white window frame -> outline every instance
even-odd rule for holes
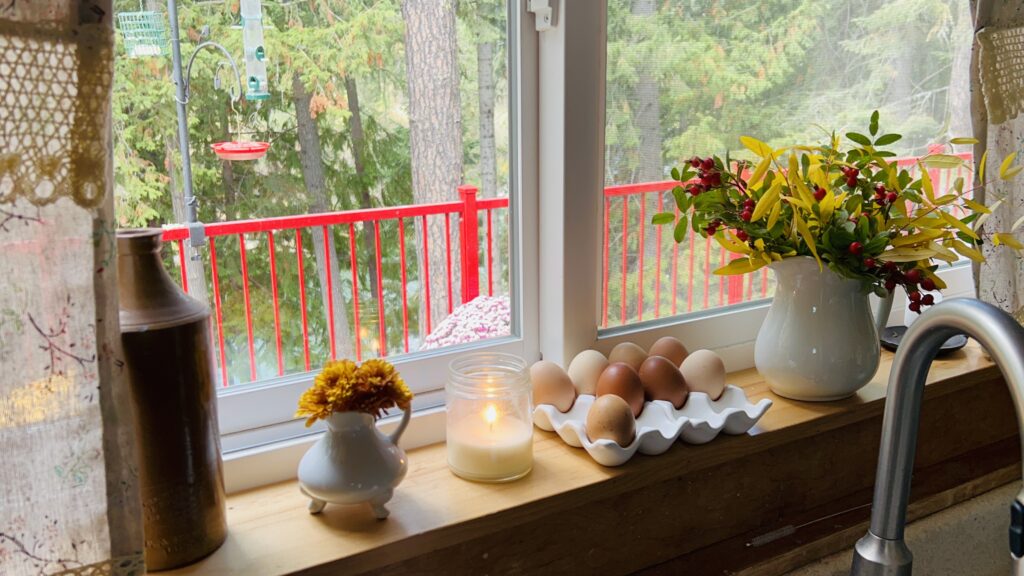
[[[443,387],[447,379],[448,366],[452,359],[471,350],[513,353],[533,362],[539,358],[538,294],[539,286],[538,259],[538,116],[537,33],[527,9],[528,0],[509,0],[509,55],[510,84],[517,92],[510,100],[510,123],[515,129],[511,154],[514,173],[510,183],[510,229],[515,230],[510,243],[512,328],[515,336],[434,351],[395,356],[393,363],[416,394],[413,405],[414,414],[400,444],[407,449],[443,441],[445,436]],[[311,385],[315,373],[304,373],[275,379],[222,392],[217,399],[227,492],[231,493],[293,478],[302,455],[323,431],[322,422],[308,429],[300,418],[282,422],[282,411],[293,411],[300,395]],[[382,430],[389,431],[397,425],[398,415],[391,415],[379,422]]]
[[[754,343],[772,300],[768,299],[701,312],[599,330],[602,233],[600,226],[604,204],[604,149],[607,25],[607,0],[560,0],[557,27],[539,35],[541,140],[540,187],[541,244],[545,249],[540,258],[543,289],[540,293],[541,356],[566,366],[583,349],[593,348],[607,354],[619,342],[633,342],[645,348],[664,335],[678,338],[691,349],[705,348],[720,354],[730,372],[754,366]],[[937,272],[948,283],[945,298],[974,296],[971,266],[960,263]],[[896,296],[887,325],[902,325],[907,298],[901,293]]]

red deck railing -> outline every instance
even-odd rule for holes
[[[435,325],[431,301],[430,252],[444,249],[445,307],[448,314],[456,307],[453,277],[452,217],[457,217],[460,303],[475,299],[481,292],[481,266],[486,274],[486,294],[495,295],[494,211],[509,208],[508,198],[478,199],[475,186],[460,186],[458,192],[459,201],[213,223],[203,226],[209,243],[209,262],[218,358],[223,383],[229,383],[225,331],[221,268],[218,264],[218,240],[232,238],[238,240],[248,374],[251,380],[259,380],[253,299],[251,295],[249,260],[257,255],[246,248],[246,239],[265,237],[269,277],[274,334],[272,338],[277,376],[287,372],[282,334],[282,302],[278,288],[285,280],[298,282],[298,310],[287,311],[301,322],[302,368],[307,371],[315,364],[311,356],[309,301],[304,266],[303,233],[322,232],[327,239],[337,229],[347,233],[355,357],[361,361],[363,354],[364,325],[361,317],[359,255],[370,249],[375,266],[377,339],[374,354],[388,355],[387,332],[399,326],[389,326],[385,314],[386,281],[381,230],[384,224],[397,227],[402,340],[396,350],[410,352],[409,260],[406,243],[406,224],[411,221],[421,228],[422,281],[426,336]],[[671,205],[679,218],[671,192],[675,181],[608,186],[604,191],[601,326],[618,325],[769,297],[772,288],[766,269],[745,276],[715,277],[711,270],[728,262],[732,255],[709,239],[699,237],[690,229],[686,243],[675,244],[671,233],[649,225],[649,216]],[[347,303],[334,301],[333,285],[342,279],[324,242],[326,316],[333,319]],[[292,237],[296,270],[294,281],[279,278],[278,239]],[[187,228],[166,228],[163,239],[176,245],[183,289],[190,290],[185,268]],[[446,237],[443,246],[429,245],[428,218],[442,218]],[[937,189],[946,189],[964,170],[931,173]],[[330,358],[337,357],[337,335],[332,321],[327,321]],[[359,246],[359,229],[371,226],[373,247]],[[913,169],[918,158],[898,159],[899,165]],[[968,161],[971,154],[959,154]]]

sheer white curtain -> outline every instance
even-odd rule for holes
[[[110,102],[113,49],[112,9],[109,0],[5,0],[0,3],[0,574],[7,576],[50,574],[133,574],[142,572],[142,535],[128,394],[120,374],[110,135]]]
[[[1014,152],[1018,153],[1017,163],[1024,162],[1024,44],[1024,2],[999,0],[974,0],[976,37],[972,59],[972,114],[975,137],[980,141],[975,150],[975,157],[980,159],[984,150],[988,152],[986,179],[992,180],[1003,158]],[[1017,316],[1018,320],[1024,321],[1024,260],[1013,251],[995,248],[990,242],[982,247],[987,261],[975,269],[979,298],[992,303]],[[1007,182],[999,181],[988,187],[981,199],[988,205],[1004,197],[1004,204],[992,216],[986,225],[989,230],[1009,230],[1024,214],[1024,180],[1018,178]]]

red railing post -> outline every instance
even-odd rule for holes
[[[470,185],[463,185],[458,188],[459,197],[463,205],[460,220],[460,250],[462,269],[462,302],[467,303],[479,296],[479,241],[477,199],[478,187]]]

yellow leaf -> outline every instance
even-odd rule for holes
[[[977,239],[978,235],[968,226],[955,217],[948,213],[943,211],[937,211],[940,218],[949,225],[954,227],[961,232],[973,238]]]
[[[898,237],[892,240],[891,244],[895,247],[909,246],[920,243],[930,241],[943,236],[946,232],[940,229],[927,229],[917,233],[905,236]]]
[[[934,258],[942,260],[951,263],[958,261],[959,257],[952,251],[939,245],[934,242],[930,242],[928,247],[936,252]]]
[[[964,198],[965,205],[973,211],[984,214],[990,214],[991,210],[987,207],[980,203],[968,198]]]
[[[947,194],[933,200],[936,206],[942,206],[950,204],[954,202],[958,197],[954,194]]]
[[[819,257],[816,249],[815,240],[809,228],[803,218],[799,216],[798,212],[794,210],[794,221],[798,231],[819,265],[819,268],[824,267]]]
[[[756,167],[748,182],[748,186],[751,188],[759,184],[766,174],[771,164],[771,158],[770,156],[763,159]]]
[[[980,229],[983,224],[987,221],[992,214],[1002,203],[1005,199],[1001,199],[988,206],[989,211],[985,213],[975,221],[975,229]]]
[[[1024,226],[1024,216],[1022,216],[1014,223],[1011,229],[1011,232],[1016,232],[1023,224]]]
[[[926,272],[927,277],[932,279],[937,289],[942,290],[946,289],[947,287],[946,283],[938,276],[930,272]]]
[[[802,209],[806,212],[811,212],[810,206],[801,199],[794,196],[785,196],[783,199],[793,205]]]
[[[953,169],[958,168],[964,165],[964,160],[957,156],[946,154],[929,154],[921,159],[924,165],[932,168],[943,169]]]
[[[759,221],[775,204],[779,203],[782,184],[782,179],[775,179],[769,189],[758,201],[751,217],[751,221]]]
[[[767,227],[769,230],[775,226],[781,213],[782,203],[777,201],[773,206],[769,214],[767,223]]]
[[[836,196],[831,192],[826,192],[820,203],[820,216],[822,224],[829,223],[836,204]]]
[[[1004,158],[1003,162],[1001,164],[999,174],[1001,179],[1006,180],[1013,177],[1012,175],[1008,175],[1016,158],[1016,152],[1013,152]],[[1014,175],[1020,171],[1018,170]]]
[[[795,186],[796,190],[802,201],[806,203],[808,212],[810,212],[810,206],[815,203],[814,198],[806,184],[803,180],[800,170],[799,161],[796,154],[791,154],[789,158],[789,170],[787,176],[790,182],[791,187]]]
[[[716,235],[715,239],[722,247],[731,252],[735,253],[750,254],[750,249],[748,245],[742,242],[730,231],[728,231],[725,236],[720,235]]]
[[[920,175],[922,182],[924,192],[929,201],[933,204],[935,203],[935,198],[934,189],[931,178],[928,171],[919,160]]]
[[[976,262],[983,262],[985,259],[981,252],[971,247],[962,241],[954,239],[952,242],[953,249],[960,254]]]
[[[980,140],[970,137],[958,137],[951,139],[950,144],[957,144],[961,145],[968,144],[978,144]]]
[[[997,246],[1001,245],[1005,245],[1017,250],[1024,249],[1024,245],[1011,234],[1007,233],[997,233],[993,235],[993,244]]]
[[[980,160],[978,169],[979,181],[983,183],[985,182],[985,173],[987,158],[988,151],[986,150],[983,154],[981,160]]]
[[[713,274],[722,276],[739,275],[749,273],[764,267],[766,264],[762,259],[740,258],[732,261],[728,264],[715,270]]]
[[[1003,180],[1010,180],[1014,178],[1022,171],[1024,171],[1024,167],[1020,166],[1016,166],[1008,170],[1003,176]]]
[[[740,140],[743,145],[761,158],[769,158],[772,154],[772,148],[765,143],[752,137],[746,136],[741,136]]]
[[[912,250],[902,249],[894,249],[882,253],[878,258],[883,261],[902,262],[914,262],[922,260],[926,260],[936,255],[933,251],[925,249],[916,249]]]

